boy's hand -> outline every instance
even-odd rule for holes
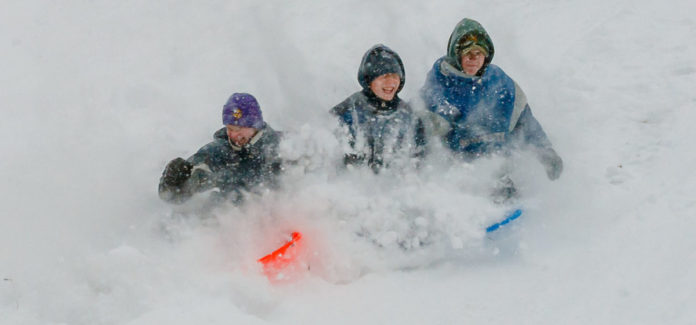
[[[559,178],[563,170],[563,162],[560,156],[552,149],[548,148],[541,152],[539,159],[544,166],[548,177],[551,180],[555,180]]]
[[[354,154],[355,153],[351,153],[349,154],[345,154],[343,159],[344,165],[348,166],[349,165],[358,166],[363,164],[365,159],[366,158],[362,155]]]
[[[168,163],[163,174],[163,181],[166,185],[173,186],[178,186],[182,184],[191,176],[191,172],[193,168],[192,164],[182,158],[176,158]]]

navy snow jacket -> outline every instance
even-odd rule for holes
[[[420,158],[424,155],[425,139],[425,133],[422,121],[416,117],[409,104],[401,100],[398,95],[405,83],[405,72],[403,64],[398,54],[383,44],[377,44],[368,50],[363,57],[358,72],[358,80],[363,89],[353,94],[331,109],[330,113],[337,117],[342,130],[338,136],[345,146],[344,164],[349,165],[359,165],[367,163],[376,173],[383,167],[393,166],[407,162],[412,158]],[[389,73],[393,73],[399,75],[400,83],[392,100],[386,101],[376,96],[370,88],[371,81],[380,76]]]
[[[411,158],[421,158],[424,153],[425,137],[423,124],[421,120],[414,116],[413,110],[407,103],[396,98],[396,103],[392,107],[377,99],[371,94],[366,91],[358,91],[332,109],[331,113],[338,117],[340,125],[342,129],[339,136],[343,140],[344,144],[349,146],[345,152],[344,163],[348,165],[359,165],[365,163],[376,172],[382,167],[398,162],[404,162]]]

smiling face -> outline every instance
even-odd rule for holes
[[[463,72],[468,75],[473,76],[477,74],[479,70],[483,67],[486,57],[483,51],[476,49],[471,49],[473,50],[463,52],[461,56],[461,64]]]
[[[389,74],[384,74],[374,79],[370,84],[370,88],[375,95],[379,98],[386,101],[390,101],[395,97],[396,93],[399,88],[401,81],[399,75],[395,73],[387,73]]]
[[[251,139],[256,133],[258,129],[248,127],[244,127],[231,125],[226,125],[227,133],[228,137],[232,143],[236,145],[241,147],[248,143]]]

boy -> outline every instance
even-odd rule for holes
[[[428,75],[421,94],[428,110],[435,113],[445,120],[446,129],[443,138],[448,147],[468,160],[493,153],[509,150],[511,144],[529,145],[545,168],[549,179],[554,180],[559,177],[563,169],[562,160],[555,151],[538,121],[533,116],[525,95],[519,86],[498,66],[491,64],[494,54],[493,43],[484,28],[476,21],[466,18],[456,26],[449,39],[447,55],[437,60]]]
[[[405,74],[403,63],[397,53],[382,44],[377,44],[368,50],[363,56],[358,73],[358,81],[363,88],[331,109],[331,114],[337,116],[343,132],[340,136],[346,146],[344,165],[368,165],[376,174],[382,168],[394,163],[400,158],[422,157],[425,141],[423,123],[414,116],[411,106],[399,98],[398,94],[404,86]]]
[[[167,164],[159,183],[159,196],[165,201],[175,203],[185,202],[195,194],[215,188],[219,190],[218,195],[238,204],[242,199],[242,191],[248,191],[261,186],[275,187],[277,175],[281,172],[281,160],[278,154],[279,134],[264,122],[258,102],[252,95],[245,93],[234,93],[223,107],[222,119],[225,127],[215,132],[213,141],[199,149],[196,153],[187,159],[177,158]]]

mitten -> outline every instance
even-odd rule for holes
[[[547,175],[550,180],[555,180],[560,177],[563,170],[563,162],[560,156],[551,148],[547,148],[540,152],[539,159],[545,168]]]
[[[162,178],[163,183],[169,186],[179,186],[185,182],[191,176],[191,172],[193,168],[192,164],[182,158],[176,158],[168,163],[164,171]]]

